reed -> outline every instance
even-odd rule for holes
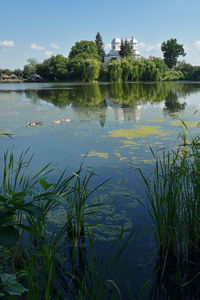
[[[152,150],[155,161],[155,167],[153,173],[148,177],[144,175],[141,169],[139,171],[146,188],[147,202],[138,200],[147,211],[149,216],[152,221],[152,228],[157,246],[158,251],[158,255],[156,267],[159,272],[159,278],[160,282],[179,278],[179,284],[184,284],[183,280],[190,280],[193,275],[185,270],[189,260],[195,265],[199,264],[200,250],[200,182],[200,147],[199,138],[193,138],[190,143],[186,143],[186,137],[184,133],[183,142],[176,150],[169,150],[167,153],[164,149],[156,155]]]
[[[93,178],[96,174],[92,172],[84,172],[82,164],[77,172],[74,172],[71,176],[67,176],[65,171],[61,174],[56,183],[48,183],[48,175],[55,170],[52,164],[47,165],[35,174],[30,173],[33,156],[29,156],[28,150],[24,151],[16,159],[12,151],[7,150],[4,154],[0,188],[0,239],[1,245],[0,254],[0,295],[9,298],[12,294],[29,300],[42,299],[61,299],[65,297],[71,299],[102,299],[111,299],[118,298],[120,294],[117,283],[109,276],[117,266],[131,238],[127,239],[117,254],[110,253],[105,261],[104,274],[99,276],[96,263],[97,259],[93,248],[95,237],[90,235],[85,222],[87,216],[98,213],[99,204],[89,205],[88,200],[106,181],[94,187],[92,185]],[[48,222],[48,213],[56,210],[58,206],[65,207],[67,214],[66,222],[60,227],[54,226]],[[11,282],[7,286],[3,285],[3,277],[13,275],[15,286],[11,291]],[[114,287],[112,298],[105,286],[105,280]],[[87,235],[90,241],[90,250],[86,251],[85,239]],[[68,249],[69,256],[63,252],[63,247]],[[70,259],[72,268],[68,268]],[[23,273],[23,277],[19,274]]]

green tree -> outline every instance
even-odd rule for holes
[[[36,69],[37,73],[43,77],[43,78],[51,80],[66,80],[68,76],[68,68],[67,70],[68,64],[68,59],[62,55],[58,54],[58,55],[50,57],[50,58],[45,60],[43,63],[44,64],[38,64]]]
[[[38,61],[34,58],[30,58],[28,59],[27,60],[28,64],[24,65],[23,73],[23,77],[26,78],[30,76],[30,75],[35,73],[36,71],[36,67],[38,63]]]
[[[146,60],[145,62],[145,66],[142,77],[142,81],[157,81],[158,79],[159,71],[158,73],[158,68],[157,68],[155,63],[149,60]]]
[[[124,57],[130,57],[131,55],[131,50],[130,43],[126,40],[128,39],[125,39],[124,46]]]
[[[123,39],[121,42],[120,49],[119,53],[122,58],[129,57],[131,56],[131,49],[130,44],[126,38],[124,42]]]
[[[83,54],[88,58],[94,58],[99,59],[100,57],[99,58],[97,47],[95,42],[91,41],[87,41],[83,40],[85,41],[76,42],[74,46],[72,47],[70,52],[69,55],[69,59],[73,59],[74,58],[78,55]]]
[[[123,81],[128,81],[130,79],[132,72],[133,67],[132,60],[130,58],[126,59],[128,58],[124,58],[121,62],[122,72],[122,77]]]
[[[181,56],[185,56],[186,54],[184,51],[183,45],[177,43],[177,41],[178,40],[170,38],[172,39],[168,40],[166,41],[168,42],[163,42],[161,45],[161,49],[163,53],[164,59],[165,64],[171,69],[176,66],[178,57]]]
[[[194,70],[195,70],[195,66],[190,65],[192,64],[187,63],[183,60],[184,61],[179,61],[177,64],[176,70],[177,69],[179,71],[181,71],[184,75],[184,79],[190,79],[190,77]]]
[[[1,72],[3,74],[5,74],[9,76],[13,73],[12,72],[10,69],[2,69]]]
[[[69,69],[69,78],[75,80],[81,80],[84,68],[84,61],[87,59],[89,59],[87,54],[83,54],[79,53],[81,54],[76,55],[73,59],[69,60],[68,71]]]
[[[38,63],[37,59],[33,58],[29,58],[28,60],[27,58],[27,62],[33,67],[37,67],[36,66]]]
[[[163,80],[165,77],[166,73],[170,72],[169,71],[169,69],[162,58],[156,57],[151,56],[149,59],[149,60],[155,64],[157,69],[158,69],[158,78],[156,79],[160,80]]]
[[[117,60],[112,60],[108,65],[108,73],[109,81],[114,82],[121,82],[122,80],[122,72],[121,61]]]
[[[22,70],[18,68],[19,69],[15,69],[13,72],[13,74],[15,74],[18,78],[22,78],[23,76],[23,71]]]
[[[105,53],[104,48],[104,47],[103,43],[102,38],[99,32],[97,32],[95,41],[97,48],[98,54],[101,58],[102,63],[104,60]]]
[[[119,53],[122,59],[123,58],[125,57],[124,45],[124,41],[122,40],[121,40],[120,50]]]
[[[91,82],[97,80],[99,76],[100,66],[100,64],[99,60],[95,59],[86,59],[84,62],[84,67],[82,76],[82,80],[89,82]]]
[[[105,82],[109,80],[108,75],[108,68],[107,64],[101,64],[100,69],[99,78],[98,80],[103,82],[103,81]]]
[[[32,73],[35,73],[35,68],[33,68],[30,64],[26,64],[25,66],[24,64],[23,73],[23,77],[25,78],[29,77]]]

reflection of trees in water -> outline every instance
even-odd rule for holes
[[[38,97],[39,90],[25,90],[24,92],[27,98],[28,98],[32,100],[32,103],[36,104],[39,100],[39,95]]]
[[[113,102],[109,99],[106,99],[106,101],[107,107],[108,107],[112,108],[115,119],[121,122],[125,120],[132,120],[137,121],[140,119],[141,105],[136,102],[135,101],[132,107],[131,105],[131,107],[125,104],[117,103]]]
[[[176,92],[176,91],[171,90],[165,99],[165,105],[164,109],[166,112],[173,113],[177,112],[181,110],[184,110],[186,105],[185,101],[184,103],[180,103],[178,100],[178,96]]]
[[[73,110],[80,120],[98,121],[102,128],[104,125],[106,121],[106,113],[107,107],[103,105],[100,107],[95,108],[91,107],[87,107],[73,106],[72,107]]]
[[[99,84],[84,84],[56,86],[53,85],[51,89],[29,90],[24,91],[27,97],[32,99],[35,102],[41,99],[61,108],[65,108],[67,105],[71,105],[72,109],[79,115],[81,119],[98,119],[102,127],[106,120],[106,108],[108,105],[107,100],[113,103],[114,114],[118,120],[128,119],[127,120],[133,119],[138,120],[140,111],[141,104],[165,101],[165,106],[164,111],[168,113],[176,112],[184,109],[186,104],[179,103],[179,98],[185,98],[192,93],[196,93],[200,91],[200,84],[173,82],[158,82],[156,83],[121,83]]]

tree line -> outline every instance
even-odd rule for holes
[[[156,57],[143,58],[143,57],[137,60],[132,60],[131,51],[129,40],[122,41],[119,53],[122,59],[118,60],[112,60],[108,63],[104,63],[104,59],[105,53],[102,38],[98,31],[94,41],[82,41],[76,42],[69,53],[68,58],[60,54],[46,59],[41,63],[39,63],[34,59],[28,59],[28,64],[25,65],[23,71],[18,69],[13,71],[7,70],[0,70],[0,76],[3,72],[7,74],[13,73],[20,78],[29,78],[31,74],[39,74],[44,80],[57,81],[86,81],[84,82],[101,81],[119,82],[128,81],[148,81],[171,80],[200,80],[200,66],[193,66],[183,61],[178,62],[178,57],[187,55],[186,54],[182,45],[178,44],[176,39],[171,39],[161,44],[161,49],[164,59]]]

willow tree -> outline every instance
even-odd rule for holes
[[[117,60],[112,60],[108,65],[108,73],[109,81],[114,82],[121,82],[122,80],[122,72],[121,61]]]
[[[84,81],[91,82],[97,80],[99,76],[100,67],[100,63],[99,60],[95,59],[86,59],[84,62],[84,64],[82,76],[82,80]]]

